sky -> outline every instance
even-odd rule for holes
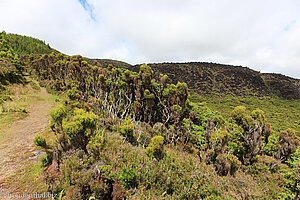
[[[34,37],[43,40],[52,47],[68,55],[81,55],[92,58],[104,58],[120,60],[132,64],[166,62],[188,62],[193,61],[240,65],[262,72],[279,73],[300,79],[300,0],[294,0],[161,0],[14,0],[0,0],[0,31],[4,30],[9,33],[15,33]]]

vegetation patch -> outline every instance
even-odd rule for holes
[[[59,195],[66,199],[297,199],[299,195],[299,150],[300,146],[299,131],[299,80],[270,74],[262,74],[246,68],[221,65],[209,63],[190,63],[172,64],[168,63],[134,66],[129,66],[125,63],[109,60],[89,60],[78,55],[68,56],[52,50],[48,52],[46,45],[33,39],[24,39],[23,43],[36,43],[42,45],[41,49],[30,48],[20,51],[22,45],[11,48],[8,42],[11,36],[1,33],[1,42],[7,46],[1,50],[3,74],[2,91],[2,105],[13,107],[16,98],[23,99],[24,106],[30,97],[22,94],[22,90],[8,87],[15,82],[24,80],[24,70],[31,74],[49,92],[63,96],[63,100],[57,100],[60,104],[50,112],[51,120],[47,133],[37,135],[32,142],[45,153],[40,162],[24,169],[27,174],[20,178],[20,182],[33,182],[38,175],[42,177],[32,189],[46,189],[50,193]],[[31,88],[38,91],[38,83],[31,82]],[[31,50],[36,53],[26,54]],[[274,77],[283,78],[277,81]],[[19,189],[27,191],[25,187]],[[7,67],[13,63],[12,68]]]

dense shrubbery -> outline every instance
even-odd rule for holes
[[[224,118],[217,112],[211,111],[205,103],[192,103],[187,100],[187,88],[185,84],[179,83],[175,85],[167,83],[167,76],[160,75],[160,82],[155,82],[151,68],[142,64],[140,73],[133,73],[127,70],[117,69],[112,67],[104,68],[94,67],[87,64],[78,56],[70,58],[53,54],[48,57],[56,62],[65,63],[63,70],[70,70],[65,75],[59,74],[60,68],[55,69],[58,65],[46,65],[54,67],[46,71],[58,70],[57,73],[50,74],[37,67],[37,63],[44,62],[45,57],[33,61],[36,65],[35,69],[41,80],[51,83],[47,86],[57,91],[69,90],[66,94],[69,100],[51,112],[52,119],[51,128],[55,132],[57,140],[51,147],[41,138],[36,138],[35,143],[46,150],[46,155],[42,158],[51,192],[58,192],[64,189],[68,198],[75,198],[84,199],[89,197],[122,199],[126,196],[132,198],[145,198],[147,193],[151,192],[150,197],[155,198],[163,197],[196,199],[221,197],[226,198],[258,198],[267,196],[273,198],[280,196],[296,197],[298,189],[292,185],[297,183],[298,179],[292,178],[291,173],[297,173],[295,165],[288,166],[272,157],[266,156],[263,152],[271,152],[279,158],[285,157],[287,162],[294,162],[295,158],[294,154],[299,141],[290,130],[283,132],[278,140],[274,140],[270,124],[266,123],[265,114],[261,109],[255,109],[251,112],[242,106],[235,107],[228,118]],[[247,173],[251,175],[253,184],[270,184],[273,188],[266,194],[259,188],[246,192],[241,191],[243,187],[251,187],[247,181]],[[216,179],[224,182],[225,186],[218,189],[216,183],[205,184],[208,180],[212,181]],[[232,182],[245,180],[245,186],[234,185],[225,181],[229,178]],[[54,178],[53,170],[60,174],[59,179]],[[177,153],[185,156],[179,157],[174,155],[174,147]],[[52,81],[58,77],[66,81]],[[81,68],[86,69],[81,73],[76,73]],[[99,79],[87,78],[89,74]],[[208,173],[208,175],[198,177],[202,173]],[[65,61],[57,61],[57,56]],[[75,170],[77,174],[70,173]],[[196,174],[190,172],[197,170]]]
[[[223,109],[212,109],[212,104],[215,100],[206,103],[202,101],[192,102],[193,98],[188,99],[188,89],[186,83],[171,84],[169,76],[161,74],[156,76],[148,65],[142,65],[137,73],[124,68],[116,68],[110,65],[105,67],[93,66],[91,61],[87,61],[80,56],[67,56],[50,49],[43,42],[25,38],[19,45],[17,36],[1,33],[0,65],[3,84],[7,81],[13,82],[14,77],[21,75],[22,65],[19,61],[19,54],[28,53],[48,53],[43,55],[23,55],[22,61],[29,62],[28,71],[38,79],[40,84],[47,87],[48,91],[65,95],[66,99],[61,105],[51,111],[51,127],[56,139],[51,140],[38,136],[33,140],[35,144],[44,149],[45,153],[41,160],[45,178],[49,191],[58,194],[63,190],[66,199],[88,199],[92,197],[99,199],[249,199],[263,198],[268,199],[282,198],[287,199],[297,198],[299,194],[299,137],[297,126],[290,126],[296,129],[296,133],[287,127],[282,128],[278,124],[268,123],[271,118],[266,110],[257,105],[254,107],[236,106],[242,103],[223,100],[222,106],[230,104],[227,116]],[[243,103],[251,100],[243,99]],[[13,47],[8,46],[8,40]],[[217,108],[220,104],[213,104]]]
[[[123,119],[129,116],[138,121],[144,121],[152,125],[157,122],[161,122],[165,124],[173,123],[180,120],[184,116],[186,109],[186,102],[188,94],[186,84],[182,83],[175,85],[167,83],[166,77],[157,82],[153,77],[153,73],[150,67],[146,65],[142,65],[139,73],[132,72],[121,68],[114,68],[111,66],[104,68],[88,65],[81,56],[74,56],[70,57],[59,54],[50,54],[39,57],[29,57],[28,59],[34,66],[35,71],[41,81],[49,81],[48,87],[53,90],[58,91],[66,91],[70,100],[77,100],[92,103],[94,110],[98,110],[102,114],[113,118],[118,117]]]

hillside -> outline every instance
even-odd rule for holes
[[[262,75],[263,80],[264,78],[266,84],[272,93],[276,96],[288,99],[300,99],[300,80],[298,79],[294,79],[284,75],[279,74],[265,73],[263,74]]]
[[[187,83],[190,92],[195,92],[201,95],[216,96],[224,96],[229,95],[245,97],[276,97],[286,99],[300,99],[300,80],[279,74],[263,73],[258,72],[247,67],[227,65],[203,62],[192,62],[188,63],[158,63],[148,64],[153,70],[156,75],[163,74],[167,74],[172,84],[177,84],[178,81]],[[52,48],[43,41],[27,36],[22,36],[15,34],[5,34],[6,41],[7,41],[14,52],[20,55],[20,57],[25,56],[31,53],[38,54],[48,54],[52,52],[60,53],[58,51]],[[133,71],[138,72],[140,65],[134,65],[134,66],[122,61],[107,59],[94,59],[84,58],[89,64],[99,66],[106,68],[110,65],[115,67],[126,68]],[[3,65],[10,62],[1,60],[2,64]]]
[[[280,74],[266,74],[255,71],[245,67],[202,62],[192,62],[190,63],[169,63],[149,64],[156,74],[162,73],[168,75],[171,82],[175,84],[179,81],[187,83],[190,91],[203,95],[216,96],[232,95],[239,96],[245,96],[252,97],[250,96],[265,97],[277,97],[287,99],[300,99],[300,80],[291,78]],[[132,67],[132,71],[139,71],[139,65],[138,65]]]
[[[167,74],[171,83],[176,84],[178,81],[187,83],[190,92],[194,92],[201,95],[216,96],[225,96],[229,95],[245,97],[275,97],[285,99],[300,99],[300,80],[286,76],[281,74],[263,73],[258,72],[247,67],[227,65],[214,63],[200,62],[192,62],[188,63],[164,63],[148,64],[153,70],[156,75],[163,74]],[[117,67],[126,68],[133,71],[138,72],[140,65],[135,65],[133,66],[127,63],[120,61],[105,59],[87,59],[88,63],[106,68],[110,65]]]
[[[110,64],[111,65],[115,67],[126,68],[130,68],[131,66],[131,65],[125,62],[120,61],[116,60],[108,59],[91,59],[85,58],[88,62],[90,64],[105,67],[103,68],[107,68]]]
[[[53,52],[59,52],[50,47],[50,45],[45,43],[45,42],[38,39],[27,36],[23,36],[16,34],[6,34],[6,39],[10,45],[14,52],[20,55],[33,53],[36,54],[45,54]]]

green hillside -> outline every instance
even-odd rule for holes
[[[19,56],[12,48],[9,41],[8,40],[7,34],[5,32],[1,32],[0,35],[0,91],[6,90],[5,89],[5,85],[8,85],[12,83],[19,83],[23,81],[22,70],[23,72],[23,63],[19,60]]]
[[[57,52],[57,51],[51,48],[50,45],[45,43],[45,42],[38,39],[27,36],[23,36],[15,34],[6,34],[6,39],[9,43],[14,52],[21,55],[24,54],[32,54],[30,53],[39,54],[47,54],[53,52]]]
[[[213,111],[218,112],[225,116],[225,117],[229,117],[232,110],[237,105],[246,106],[249,110],[253,110],[258,108],[264,111],[266,115],[265,116],[267,121],[271,123],[273,131],[279,133],[285,129],[291,128],[295,130],[297,135],[300,136],[300,100],[296,99],[297,100],[286,100],[275,98],[266,99],[258,98],[251,98],[239,97],[227,96],[220,98],[206,97],[197,95],[193,95],[189,98],[194,102],[203,102]]]
[[[38,172],[16,180],[14,184],[33,185],[27,180],[38,180],[43,183],[42,189],[48,188],[47,192],[63,196],[63,199],[282,199],[298,199],[300,191],[300,174],[299,95],[299,80],[287,77],[279,81],[275,79],[283,75],[263,74],[246,68],[202,63],[168,64],[156,64],[132,66],[119,61],[86,59],[79,55],[69,56],[54,51],[49,54],[36,53],[23,57],[18,76],[23,77],[22,67],[43,87],[50,93],[58,95],[60,104],[50,112],[51,118],[48,131],[38,134],[32,142],[46,153],[41,157],[40,166],[33,165],[30,171]],[[22,51],[10,47],[11,43],[2,41],[3,59],[11,62],[18,59]],[[7,69],[8,65],[0,64],[3,69]]]

